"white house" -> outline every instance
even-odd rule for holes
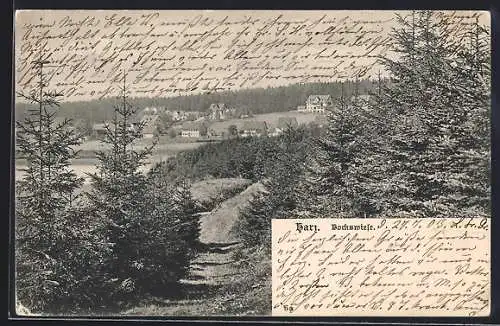
[[[326,109],[327,109],[333,105],[333,103],[332,99],[330,95],[310,95],[307,100],[306,102],[305,109],[306,112],[313,112],[324,113]]]
[[[186,138],[200,138],[201,136],[205,136],[207,132],[207,128],[204,123],[196,122],[188,122],[184,123],[181,129],[181,137]]]

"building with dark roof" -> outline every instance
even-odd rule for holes
[[[212,103],[209,108],[209,119],[212,120],[223,120],[226,118],[225,115],[228,108],[227,107],[224,103]]]
[[[267,125],[265,121],[257,121],[253,120],[251,121],[245,121],[241,129],[241,136],[243,137],[258,136],[256,137],[267,135]]]
[[[144,138],[152,138],[154,135],[157,129],[157,125],[159,121],[159,116],[157,115],[152,115],[150,116],[144,117],[142,121],[143,125],[142,134]]]

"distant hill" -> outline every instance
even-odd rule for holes
[[[249,109],[254,114],[288,111],[296,109],[298,105],[303,105],[310,94],[328,94],[337,99],[341,92],[341,82],[332,82],[330,83],[315,83],[297,84],[272,88],[266,88],[248,89],[236,91],[229,91],[217,93],[182,96],[167,98],[131,98],[130,102],[140,109],[147,107],[165,107],[172,110],[193,111],[199,111],[206,112],[211,104],[221,102],[230,106]],[[107,99],[77,102],[62,103],[58,115],[67,118],[88,120],[94,123],[112,119],[113,107],[118,101],[112,98]],[[360,94],[366,94],[376,86],[375,81],[363,80],[358,82],[358,90]],[[16,103],[16,120],[22,120],[27,111],[32,105],[25,103]],[[347,96],[353,93],[355,82],[344,82],[344,91]]]

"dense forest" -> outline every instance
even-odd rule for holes
[[[130,98],[136,107],[141,108],[152,106],[163,107],[171,110],[208,112],[209,105],[221,102],[233,107],[249,109],[254,114],[296,110],[298,105],[303,105],[310,94],[331,94],[333,99],[340,95],[342,86],[348,95],[353,93],[355,81],[341,83],[340,82],[296,84],[294,85],[270,88],[247,89],[235,91],[229,91],[217,93],[182,96],[167,98]],[[111,120],[114,110],[115,98],[76,102],[63,102],[58,112],[58,116],[74,119],[84,119],[93,123]],[[26,113],[34,105],[24,102],[17,102],[16,107],[16,120],[23,120]],[[377,83],[369,80],[358,81],[358,88],[361,93],[369,93]]]

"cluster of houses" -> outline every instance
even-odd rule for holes
[[[128,129],[132,131],[138,131],[137,125],[142,124],[141,137],[146,138],[153,138],[156,133],[158,123],[160,118],[158,110],[155,108],[146,108],[143,110],[139,111],[137,115],[129,122]],[[102,139],[105,135],[110,122],[106,122],[102,123],[98,123],[93,125],[93,137],[98,139]]]
[[[224,103],[212,103],[209,107],[207,112],[193,111],[171,110],[161,107],[146,107],[138,113],[130,123],[129,128],[132,130],[138,129],[136,127],[140,122],[143,126],[141,136],[145,138],[152,138],[157,132],[157,128],[162,116],[166,116],[173,123],[177,123],[184,122],[182,126],[181,137],[197,138],[199,131],[193,131],[200,129],[202,135],[205,134],[203,126],[211,122],[224,121],[229,119],[242,118],[247,118],[253,116],[248,108],[234,108],[229,106]],[[106,128],[110,122],[104,122],[102,123],[97,123],[93,125],[93,138],[102,139],[106,132]],[[200,126],[195,128],[193,125]]]
[[[249,137],[253,136],[257,137],[265,135],[272,136],[278,136],[287,128],[299,126],[295,117],[280,117],[275,126],[270,126],[266,121],[262,121],[257,119],[251,120],[252,115],[250,110],[246,108],[235,108],[223,103],[212,103],[206,112],[192,111],[179,111],[158,107],[147,107],[138,113],[135,118],[131,121],[130,126],[131,130],[136,130],[136,126],[140,123],[143,125],[142,132],[142,137],[147,138],[151,138],[158,133],[158,124],[161,122],[162,116],[168,116],[174,125],[177,134],[183,138],[200,139],[223,139],[237,136],[242,137]],[[323,114],[328,110],[334,106],[331,95],[310,95],[306,100],[305,104],[297,107],[298,112],[315,113]],[[106,127],[106,123],[94,124],[93,131],[96,138],[102,137],[105,133]],[[363,100],[367,100],[368,96],[362,95]]]
[[[248,108],[244,107],[235,108],[229,106],[224,103],[213,103],[209,106],[208,111],[207,120],[216,121],[221,121],[231,119],[242,119],[249,118],[252,114]]]
[[[184,123],[181,128],[180,136],[184,138],[189,138],[213,140],[235,137],[244,137],[277,136],[283,133],[288,128],[294,128],[298,127],[298,123],[296,117],[279,117],[276,126],[270,126],[266,121],[258,120],[235,121],[234,124],[230,124],[219,122],[209,123],[205,121],[193,122]]]
[[[195,120],[199,118],[204,116],[205,112],[195,111],[171,110],[164,107],[147,107],[142,111],[142,114],[159,116],[162,115],[168,116],[173,122],[188,121]]]
[[[334,106],[334,103],[331,95],[310,95],[307,99],[305,105],[299,105],[296,110],[300,112],[315,113],[319,113],[323,114]],[[370,95],[362,94],[356,96],[357,99],[366,104],[370,101]],[[351,101],[356,97],[352,96]]]
[[[213,121],[222,121],[230,119],[243,119],[251,117],[249,110],[238,110],[228,106],[224,103],[214,103],[209,106],[207,119],[199,120],[192,122],[182,124],[180,135],[184,138],[195,138],[199,139],[206,138],[210,139],[225,138],[235,136],[244,137],[277,136],[283,133],[286,128],[294,128],[299,125],[295,117],[280,117],[277,122],[276,126],[271,126],[265,121],[255,120],[237,121],[229,127],[226,123],[219,123]],[[298,111],[312,113],[323,113],[333,106],[333,101],[331,95],[310,95],[307,99],[305,105],[298,107]]]
[[[251,111],[247,108],[241,107],[237,108],[231,107],[224,103],[212,103],[205,112],[197,111],[172,110],[162,107],[146,107],[142,112],[152,115],[164,115],[169,117],[173,122],[205,120],[214,121],[220,121],[237,118],[246,118],[251,116]]]

